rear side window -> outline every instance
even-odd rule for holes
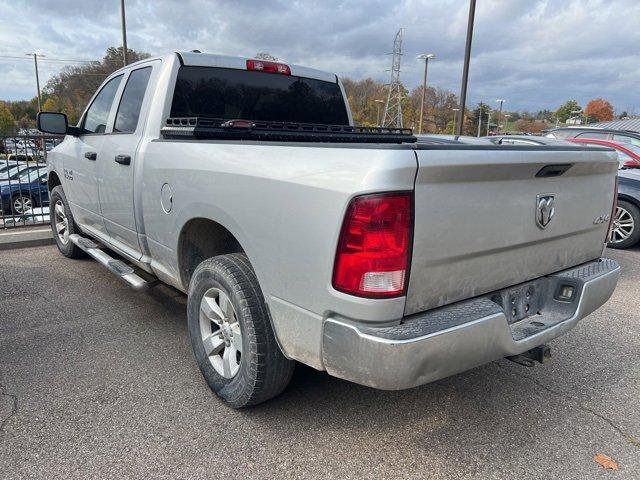
[[[115,96],[116,92],[122,79],[123,74],[115,77],[105,84],[90,106],[84,119],[83,126],[85,133],[105,133],[107,121]]]
[[[613,140],[625,143],[629,143],[633,145],[637,145],[640,146],[640,139],[633,137],[625,135],[618,134],[614,134],[613,136]]]
[[[577,135],[576,134],[576,138],[578,137],[582,138],[603,139],[607,139],[609,134],[605,133],[593,132],[584,132]]]
[[[128,133],[132,133],[136,130],[140,114],[141,107],[143,102],[152,67],[146,67],[132,71],[128,79],[123,93],[119,105],[114,126],[114,132]]]
[[[207,67],[182,66],[178,72],[171,111],[171,117],[207,116],[226,120],[239,119],[259,121],[268,121],[349,125],[345,103],[338,83],[301,77],[243,70]]]

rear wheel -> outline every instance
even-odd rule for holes
[[[242,254],[231,254],[214,257],[204,261],[196,268],[190,281],[188,299],[188,327],[194,355],[200,369],[210,388],[229,405],[234,408],[240,408],[261,403],[278,395],[289,384],[295,363],[285,358],[277,345],[264,299],[255,274],[246,256]]]
[[[34,206],[34,202],[31,197],[27,194],[20,193],[12,197],[11,207],[13,215],[22,215],[29,212]]]
[[[76,226],[64,192],[61,185],[54,187],[50,194],[50,220],[54,238],[57,246],[61,253],[69,258],[80,258],[86,255],[77,245],[70,241],[70,234],[79,233]]]
[[[608,246],[612,248],[623,249],[631,247],[640,240],[640,209],[633,204],[626,201],[618,201],[612,227],[611,235],[609,241]]]

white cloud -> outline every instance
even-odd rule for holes
[[[128,43],[131,48],[157,54],[175,49],[186,50],[197,48],[204,51],[245,56],[267,51],[289,61],[336,72],[340,75],[387,79],[393,37],[400,26],[405,28],[403,80],[410,88],[419,85],[422,64],[414,57],[424,51],[436,52],[437,60],[430,64],[429,83],[458,92],[463,59],[468,4],[467,0],[371,0],[279,1],[127,0]],[[640,12],[640,3],[635,0],[484,0],[478,2],[468,98],[470,102],[507,98],[509,108],[552,109],[570,97],[582,103],[598,95],[608,98],[620,109],[640,109],[637,86],[640,82],[639,60],[640,30],[636,27]],[[107,47],[120,44],[119,4],[115,1],[73,0],[64,2],[38,1],[19,2],[0,0],[0,54],[20,55],[36,50],[53,58],[99,59]],[[33,68],[29,61],[0,59],[0,98],[26,98],[33,95]],[[43,83],[61,64],[43,63]]]

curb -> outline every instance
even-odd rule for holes
[[[4,250],[28,247],[48,245],[55,243],[53,237],[51,229],[47,228],[43,229],[25,229],[19,228],[14,231],[0,232],[0,250]]]

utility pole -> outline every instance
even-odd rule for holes
[[[37,92],[38,110],[41,111],[41,93],[40,88],[39,79],[38,60],[37,62],[38,57],[44,57],[44,55],[36,53],[28,53],[27,56],[33,56],[34,61],[35,73]]]
[[[128,62],[127,57],[127,48],[126,29],[125,6],[125,0],[121,0],[121,21],[123,44],[123,58],[124,66],[126,66]]]
[[[379,128],[380,126],[381,128],[380,109],[381,104],[385,103],[385,101],[380,99],[375,99],[374,101],[376,104],[377,109],[376,118],[376,122]]]
[[[479,110],[478,124],[477,137],[479,138],[481,133],[482,107],[482,105],[480,105]]]
[[[498,134],[500,130],[500,123],[502,119],[502,115],[503,103],[506,101],[503,99],[496,99],[496,102],[499,102],[500,105],[499,110],[498,121],[497,130]]]
[[[394,42],[391,75],[388,94],[383,116],[382,126],[387,127],[403,128],[402,108],[403,88],[400,79],[400,68],[402,53],[402,43],[403,29],[400,28],[395,37]]]
[[[508,132],[508,118],[512,116],[511,115],[505,113],[504,118],[504,133],[507,134]]]
[[[452,110],[454,113],[452,121],[452,135],[455,135],[456,121],[456,113],[460,111],[460,109],[458,108],[452,108]]]
[[[33,52],[35,53],[29,53],[25,55],[29,56],[33,56],[34,62],[35,73],[37,93],[38,111],[42,111],[41,93],[40,88],[39,80],[38,61],[37,62],[38,56],[43,57],[45,56],[40,54]],[[44,134],[41,134],[41,140],[43,153],[45,161],[47,160],[47,156],[46,145],[44,138]]]
[[[489,136],[489,133],[491,121],[491,108],[488,113],[488,118],[487,122],[486,135]]]
[[[460,97],[460,104],[458,114],[457,131],[457,135],[462,135],[466,99],[469,68],[471,50],[473,33],[474,20],[475,14],[476,0],[470,0],[469,14],[468,21],[466,41],[464,62],[462,83]]]
[[[422,92],[420,113],[418,133],[419,134],[423,133],[423,123],[424,109],[426,90],[427,75],[428,65],[429,59],[435,58],[435,54],[422,54],[417,57],[425,60],[425,64],[423,80],[423,87]]]

